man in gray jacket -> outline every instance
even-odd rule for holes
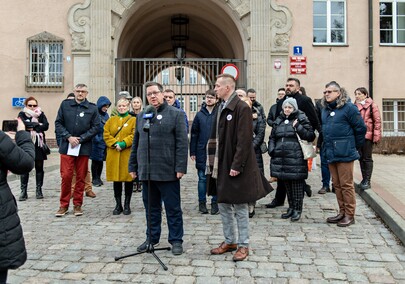
[[[147,98],[149,105],[137,116],[136,127],[128,168],[133,180],[137,177],[142,181],[144,190],[142,192],[145,209],[148,213],[148,204],[150,204],[150,236],[148,229],[146,233],[147,240],[136,249],[140,252],[147,251],[151,246],[156,246],[159,242],[161,233],[162,207],[162,200],[165,207],[169,231],[168,240],[172,247],[172,254],[177,255],[183,254],[183,224],[180,193],[180,180],[186,172],[188,156],[188,142],[183,111],[168,105],[164,98],[162,85],[155,82],[147,82],[145,85]],[[148,159],[150,163],[150,172],[148,172]],[[147,195],[150,189],[150,196]]]

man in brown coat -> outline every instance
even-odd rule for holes
[[[208,143],[208,190],[209,194],[217,194],[219,210],[221,216],[225,240],[218,247],[211,250],[211,254],[221,254],[238,249],[233,257],[233,261],[242,261],[249,255],[249,230],[248,203],[253,202],[267,195],[272,189],[268,182],[260,172],[256,160],[252,144],[252,115],[250,107],[240,99],[235,92],[235,80],[231,75],[223,74],[217,76],[217,80],[215,84],[215,91],[218,98],[223,100],[214,120],[211,137]],[[237,235],[234,226],[236,220],[238,231]]]

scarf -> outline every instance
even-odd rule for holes
[[[212,178],[213,178],[217,179],[218,175],[218,150],[219,145],[218,140],[218,126],[220,118],[222,112],[225,108],[227,104],[223,101],[221,104],[217,113],[216,122],[213,126],[214,128],[211,133],[214,133],[214,137],[210,136],[212,137],[208,140],[207,147],[207,159],[206,174],[211,174]],[[237,94],[235,92],[228,98],[227,103],[231,101]],[[212,172],[211,170],[212,167]]]
[[[23,111],[26,115],[27,116],[31,118],[31,122],[36,122],[40,124],[38,119],[42,112],[40,107],[38,107],[34,110],[32,110],[26,107],[24,107]],[[31,130],[30,133],[32,141],[34,144],[35,145],[38,140],[38,145],[41,149],[43,146],[44,142],[44,138],[43,133],[38,133],[34,130]]]

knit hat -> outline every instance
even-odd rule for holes
[[[282,107],[283,109],[286,104],[292,105],[291,106],[295,109],[293,110],[298,110],[298,106],[296,100],[293,98],[288,98],[283,102]]]

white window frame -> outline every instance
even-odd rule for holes
[[[180,108],[184,110],[186,109],[184,109],[185,105],[185,96],[183,95],[178,97],[177,98],[180,104]],[[183,78],[184,80],[184,77]]]
[[[399,101],[405,104],[405,100],[398,100],[384,99],[383,102],[383,119],[385,116],[385,110],[384,103],[393,103],[393,109],[391,110],[392,109],[388,110],[391,112],[392,110],[393,114],[393,131],[386,131],[383,126],[383,133],[382,131],[383,136],[405,136],[405,131],[403,130],[399,130],[399,122],[398,107],[398,103]],[[404,123],[405,121],[401,121],[401,123]],[[383,124],[384,126],[384,121]],[[386,121],[385,124],[387,123]]]
[[[345,0],[313,0],[313,4],[315,2],[326,2],[326,10],[327,8],[326,15],[327,21],[326,25],[326,29],[327,35],[326,42],[315,42],[313,39],[313,45],[347,45],[347,1]],[[342,42],[332,42],[332,26],[331,19],[332,21],[331,6],[332,2],[343,2],[344,4],[344,36],[344,41]],[[314,31],[317,30],[313,25],[313,38],[314,36]],[[316,14],[313,13],[313,18]]]
[[[189,70],[189,82],[191,85],[195,85],[197,84],[198,72],[195,70],[191,68]]]
[[[162,84],[163,85],[169,85],[170,81],[170,72],[169,68],[166,69],[165,69],[161,72],[162,82],[161,80]]]
[[[381,42],[381,22],[378,24],[380,24],[379,28],[380,32],[380,45],[392,45],[405,46],[405,42],[398,43],[398,3],[405,3],[405,0],[388,0],[386,1],[380,0],[379,4],[381,5],[381,4],[385,2],[389,2],[392,3],[392,42]],[[381,20],[381,14],[379,14],[379,20]],[[386,30],[388,29],[384,29],[382,30]],[[405,29],[401,29],[399,30],[403,30]],[[405,15],[400,15],[403,16]]]
[[[191,95],[189,98],[190,113],[191,112],[197,112],[198,110],[198,96],[196,95]]]
[[[34,86],[63,86],[63,41],[41,41],[29,40],[29,85]],[[52,51],[51,45],[56,45],[56,50]],[[34,49],[36,49],[37,53],[33,53]]]

